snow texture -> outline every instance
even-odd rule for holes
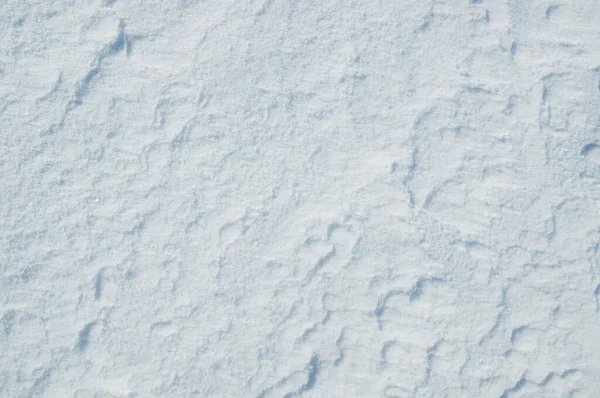
[[[164,0],[4,0],[0,1],[0,397],[170,397],[599,397],[600,388],[600,1],[596,0]]]

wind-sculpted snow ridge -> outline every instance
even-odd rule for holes
[[[241,1],[3,0],[0,13],[0,397],[386,397],[598,397],[600,385],[600,9],[595,0],[560,2],[541,0],[328,1],[260,0]]]

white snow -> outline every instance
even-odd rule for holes
[[[600,396],[600,5],[597,0],[378,0],[321,1],[271,0],[80,0],[1,0],[0,19],[0,397],[389,397],[596,397]]]

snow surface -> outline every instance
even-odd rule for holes
[[[306,0],[1,0],[0,11],[0,397],[18,397],[599,397],[600,389],[600,0]]]

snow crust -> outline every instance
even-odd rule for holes
[[[172,397],[599,397],[600,388],[600,3],[596,0],[347,0],[176,0],[1,0],[0,15],[0,397]]]

